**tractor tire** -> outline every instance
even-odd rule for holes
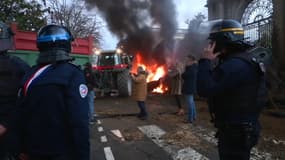
[[[132,90],[132,83],[131,78],[129,74],[129,71],[128,70],[118,73],[117,78],[117,83],[118,91],[120,96],[125,96],[123,97],[131,96]]]

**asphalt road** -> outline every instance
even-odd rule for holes
[[[150,95],[147,100],[146,103],[149,114],[148,120],[141,120],[136,117],[136,113],[139,111],[137,105],[131,98],[109,97],[95,98],[95,110],[97,114],[96,122],[94,124],[90,125],[91,129],[92,160],[209,160],[218,160],[217,145],[216,139],[214,138],[215,130],[209,122],[209,116],[205,107],[205,102],[201,101],[196,101],[197,109],[198,113],[197,122],[193,124],[184,123],[185,116],[178,116],[174,113],[178,110],[175,104],[174,98],[170,96]],[[272,159],[272,154],[256,149],[254,149],[252,153],[252,159],[256,160],[263,159]]]

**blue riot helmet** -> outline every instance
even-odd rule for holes
[[[211,28],[210,34],[208,38],[209,39],[216,42],[216,46],[214,51],[215,53],[221,51],[221,49],[225,47],[228,48],[234,48],[238,50],[244,50],[252,46],[248,43],[245,42],[244,34],[244,30],[242,26],[238,21],[230,19],[225,19],[223,20],[217,21]]]
[[[12,49],[13,45],[13,36],[14,34],[8,26],[4,23],[0,21],[0,53],[5,52],[10,49]]]
[[[41,28],[38,33],[37,36],[37,48],[38,48],[40,52],[39,56],[37,60],[37,63],[41,64],[46,63],[53,63],[61,61],[69,61],[74,59],[69,55],[71,51],[71,43],[74,39],[71,33],[66,27],[52,24],[53,25],[47,25]]]

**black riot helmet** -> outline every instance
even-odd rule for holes
[[[51,25],[47,25],[41,28],[38,33],[37,36],[37,48],[39,49],[40,53],[40,54],[37,61],[39,64],[46,63],[54,63],[60,61],[69,61],[73,59],[69,54],[71,51],[71,43],[74,39],[71,33],[66,27],[52,24]]]
[[[244,30],[242,26],[238,21],[230,19],[224,19],[226,20],[221,20],[216,22],[211,28],[210,34],[208,38],[209,39],[216,42],[216,46],[214,52],[218,52],[221,51],[222,48],[229,48],[239,50],[244,50],[250,47],[251,47],[251,45],[245,42],[244,34]]]
[[[13,36],[14,34],[8,26],[4,23],[0,21],[0,53],[5,52],[10,49],[12,49],[13,43]]]

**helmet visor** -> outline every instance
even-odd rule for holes
[[[40,30],[38,35],[39,35],[37,39],[37,42],[54,42],[58,40],[72,41],[73,39],[71,35],[68,31],[61,27],[56,26],[52,26],[48,28],[44,28]]]

